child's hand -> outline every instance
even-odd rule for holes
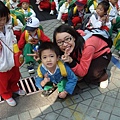
[[[69,52],[68,54],[68,49],[66,49],[64,55],[61,56],[61,59],[65,62],[71,63],[73,59],[69,56],[70,54]]]
[[[48,74],[47,72],[44,76],[44,82],[46,83],[50,81],[50,77],[49,79]]]
[[[65,91],[59,93],[59,97],[64,99],[64,97],[65,99],[68,93]]]
[[[113,19],[112,22],[112,24],[115,24],[116,23],[116,19]]]
[[[0,52],[2,49],[2,45],[0,41]]]
[[[33,58],[37,61],[39,61],[40,60],[39,55],[37,52],[32,53],[34,54],[26,54],[29,56],[33,56]]]

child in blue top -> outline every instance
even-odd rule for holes
[[[42,63],[38,66],[38,70],[37,71],[38,75],[35,79],[36,86],[40,89],[43,89],[42,96],[46,96],[50,95],[53,91],[55,86],[59,87],[58,88],[59,94],[59,98],[65,98],[69,92],[69,94],[72,94],[76,85],[77,81],[78,80],[76,76],[72,71],[66,64],[59,60],[59,48],[51,42],[44,42],[40,45],[39,52],[39,56],[41,60]]]

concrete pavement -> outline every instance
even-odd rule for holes
[[[14,107],[10,107],[6,102],[1,103],[0,106],[0,120],[120,120],[120,69],[119,69],[111,62],[109,65],[108,70],[109,76],[109,85],[106,89],[102,89],[98,86],[90,84],[86,84],[85,82],[81,82],[77,84],[80,89],[79,93],[71,96],[68,96],[66,100],[61,100],[57,99],[57,90],[51,95],[48,98],[40,97],[41,91],[31,95],[25,96],[16,97],[15,100],[16,100],[18,104]],[[55,28],[61,24],[61,23],[54,19],[55,20],[42,21],[41,23],[44,29],[45,34],[47,35],[52,39],[53,32]],[[27,72],[26,65],[23,65],[20,69],[22,77],[22,78],[26,78],[31,77],[37,75],[35,74],[31,75]],[[37,64],[36,67],[37,69]]]

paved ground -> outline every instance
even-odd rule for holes
[[[78,84],[78,88],[81,90],[77,92],[79,93],[71,96],[68,96],[68,98],[62,101],[62,100],[57,99],[57,90],[51,95],[47,98],[43,98],[40,96],[41,92],[32,95],[20,97],[15,98],[18,104],[14,107],[10,107],[6,102],[1,103],[0,106],[0,120],[120,120],[120,74],[120,69],[119,69],[111,63],[109,64],[108,71],[110,77],[109,80],[109,85],[106,89],[102,89],[97,86],[93,85],[89,85],[83,82],[79,83]],[[49,20],[47,21],[41,22],[42,25],[44,29],[44,31],[52,40],[52,34],[54,29],[61,24],[61,23],[56,20]],[[30,76],[27,71],[26,66],[25,64],[20,70],[21,70],[21,74],[23,78],[25,78],[30,77]],[[33,76],[36,74],[32,75]]]

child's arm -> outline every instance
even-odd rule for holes
[[[30,17],[36,17],[36,14],[31,8],[30,11],[32,14]]]
[[[71,69],[70,67],[65,64],[66,69],[67,73],[67,80],[68,80],[65,87],[65,92],[70,93],[68,94],[72,94],[77,83],[78,79]]]
[[[90,17],[90,21],[92,24],[93,28],[101,28],[102,24],[102,21],[98,20],[94,14]]]
[[[50,38],[46,35],[44,33],[41,29],[40,31],[40,40],[44,41],[42,42],[47,42],[45,41],[50,42]]]
[[[18,42],[18,46],[21,51],[23,49],[26,42],[25,37],[25,31],[24,31],[21,36],[19,41]]]

